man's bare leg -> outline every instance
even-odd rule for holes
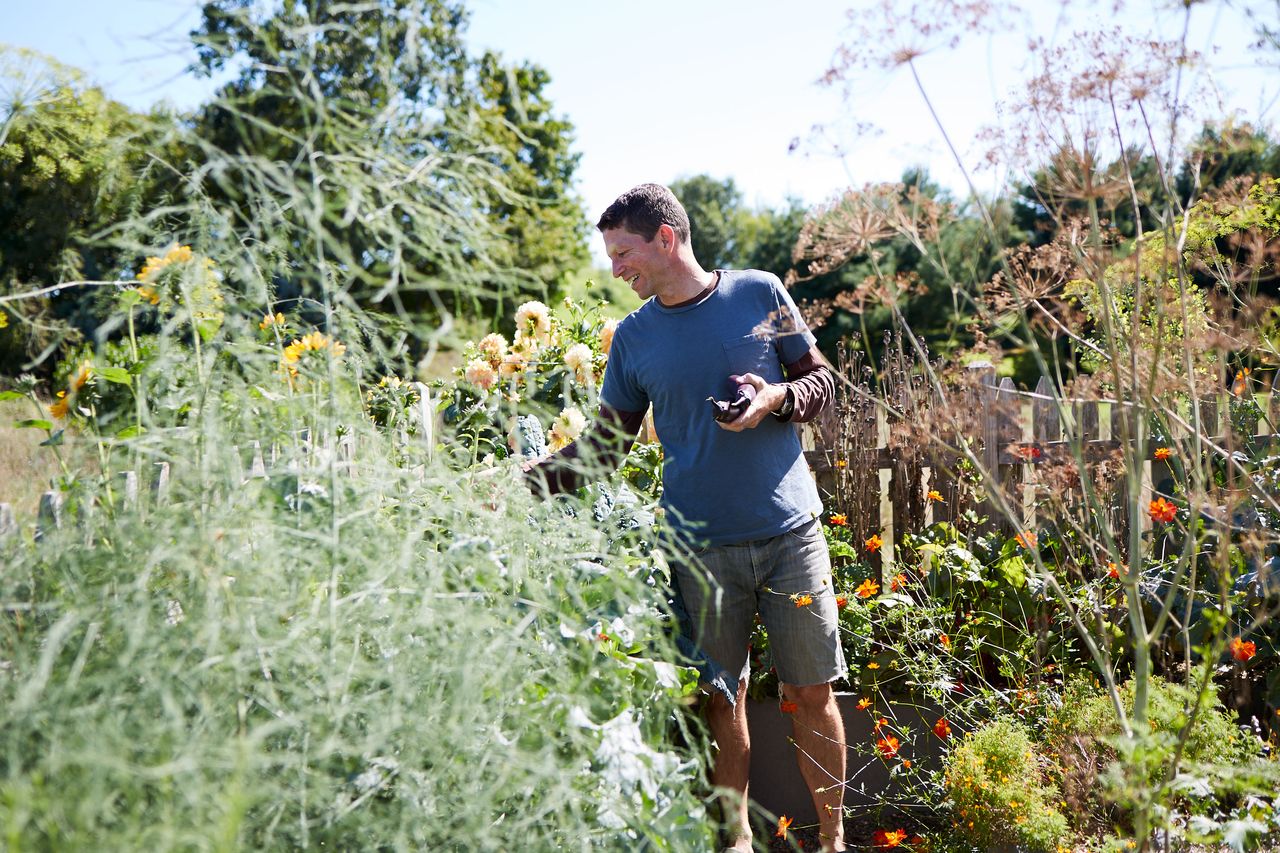
[[[845,850],[843,838],[843,798],[846,767],[846,744],[843,724],[830,683],[807,686],[782,685],[783,696],[797,704],[793,717],[793,727],[801,773],[810,790],[819,820],[819,828],[824,852]]]
[[[731,706],[726,698],[718,692],[712,692],[706,706],[707,721],[717,748],[711,781],[717,788],[726,789],[730,794],[721,796],[722,808],[734,850],[750,851],[752,835],[749,823],[747,793],[750,764],[750,745],[745,702],[747,685],[745,679],[739,685],[735,705]]]

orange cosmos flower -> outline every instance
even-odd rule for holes
[[[868,552],[873,553],[877,552],[884,544],[882,539],[878,534],[874,534],[866,540],[865,545]]]
[[[912,761],[909,759],[903,759],[902,765],[904,769],[910,769],[912,766]]]
[[[1153,521],[1165,522],[1166,523],[1174,521],[1176,517],[1177,507],[1173,504],[1162,497],[1150,502],[1148,512]]]
[[[843,609],[847,607],[848,603],[848,596],[843,594],[836,595],[836,604],[839,609]]]
[[[794,820],[784,815],[779,818],[775,835],[775,837],[786,837],[789,829]]]
[[[951,642],[949,637],[946,633],[939,634],[939,643],[945,651],[950,652],[951,650]]]
[[[934,724],[933,729],[934,733],[940,738],[945,739],[949,737],[951,733],[951,727],[948,720],[945,717],[940,719]]]
[[[882,829],[877,829],[873,835],[873,843],[876,849],[888,849],[898,847],[908,837],[906,831],[901,829],[890,831]]]
[[[798,709],[798,705],[793,701],[784,699],[780,703],[780,710],[782,713],[791,714],[795,713]]]
[[[847,515],[842,513],[837,514],[832,514],[829,518],[829,525],[837,527],[842,527],[847,526]]]
[[[1256,653],[1256,644],[1251,641],[1243,641],[1241,637],[1237,636],[1231,640],[1228,647],[1233,658],[1238,661],[1245,662],[1252,658]]]
[[[1236,373],[1232,388],[1233,395],[1238,397],[1243,395],[1247,392],[1249,387],[1248,378],[1251,372],[1251,368],[1244,368]]]
[[[884,759],[887,760],[896,756],[900,743],[899,739],[891,735],[888,735],[876,741],[876,747]]]
[[[873,703],[868,697],[863,697],[857,702],[856,707],[860,710],[865,710],[871,707]]]
[[[931,490],[927,493],[926,500],[931,502],[945,503],[941,493],[936,490]]]
[[[1119,569],[1116,563],[1110,561],[1107,563],[1108,571],[1108,577],[1115,579],[1119,579],[1120,575]]]
[[[873,580],[868,578],[862,582],[857,589],[855,594],[860,598],[865,599],[875,595],[879,592],[880,588],[878,584]]]
[[[891,591],[899,591],[905,584],[907,580],[905,574],[899,573],[892,578],[891,583]]]
[[[813,603],[813,599],[812,595],[805,593],[800,594],[792,594],[791,599],[797,608],[806,606]]]
[[[880,717],[882,718],[878,718],[873,727],[873,731],[877,731],[888,724],[887,718]]]
[[[1155,449],[1153,455],[1154,459],[1163,461],[1171,458],[1173,454],[1170,448],[1161,446]]]
[[[867,669],[871,670],[875,670],[880,668],[880,666],[877,662],[873,661],[867,664]]]
[[[1018,545],[1027,550],[1031,550],[1036,547],[1038,541],[1036,533],[1030,530],[1026,530],[1016,534],[1015,539]]]
[[[1016,455],[1026,460],[1033,461],[1042,457],[1043,452],[1039,447],[1029,446],[1023,446],[1015,450]]]

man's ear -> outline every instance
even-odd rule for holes
[[[656,236],[658,237],[661,248],[665,250],[673,247],[676,241],[676,235],[673,228],[669,225],[665,223],[659,226]]]

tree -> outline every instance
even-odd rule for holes
[[[742,207],[742,197],[732,177],[719,181],[707,175],[698,175],[673,181],[669,187],[685,208],[691,221],[691,245],[695,256],[706,269],[738,267],[745,266],[739,252],[744,248],[741,244],[748,214]]]
[[[0,230],[0,294],[25,293],[62,282],[116,279],[130,263],[130,253],[114,226],[137,210],[150,190],[146,173],[147,153],[169,122],[164,115],[141,115],[108,98],[99,88],[87,85],[80,72],[29,51],[7,49],[0,53]],[[72,287],[40,298],[7,302],[5,309],[14,318],[0,334],[0,359],[6,374],[31,369],[48,371],[53,366],[50,357],[60,341],[91,330],[95,324],[92,291]]]
[[[231,68],[237,76],[196,119],[205,159],[222,160],[202,186],[217,206],[229,205],[238,228],[258,229],[263,210],[246,200],[263,198],[282,180],[303,197],[317,186],[325,197],[304,202],[311,210],[310,233],[323,223],[324,246],[316,252],[281,244],[282,265],[273,284],[275,295],[314,299],[326,288],[325,277],[336,275],[341,293],[361,305],[415,317],[480,306],[504,295],[545,292],[558,266],[579,265],[585,257],[585,225],[570,189],[577,158],[569,152],[572,126],[554,117],[543,91],[548,75],[536,66],[505,67],[495,55],[472,61],[462,40],[467,18],[463,4],[449,0],[380,0],[354,5],[304,0],[212,0],[204,5],[202,25],[194,34],[204,73]],[[268,216],[300,227],[297,204],[286,204]],[[332,269],[310,260],[318,256],[330,260]]]

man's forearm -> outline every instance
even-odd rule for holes
[[[523,466],[523,472],[532,490],[550,495],[575,491],[586,483],[582,462],[583,458],[591,459],[602,468],[612,471],[620,465],[639,431],[644,418],[645,412],[625,412],[602,406],[597,420],[580,438],[551,455]]]
[[[805,422],[813,420],[825,407],[831,404],[835,396],[835,376],[816,349],[812,348],[801,359],[785,366],[788,380],[785,384],[792,397],[792,413],[786,420],[790,422]]]

